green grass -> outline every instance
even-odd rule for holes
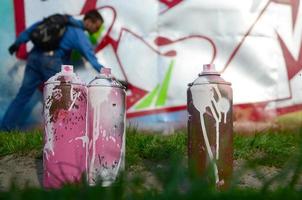
[[[149,159],[152,161],[158,161],[168,159],[170,158],[172,154],[176,154],[184,155],[186,148],[186,134],[182,131],[178,132],[172,135],[166,136],[159,135],[158,133],[154,134],[150,133],[146,134],[138,132],[137,130],[132,128],[128,128],[126,135],[126,145],[127,161],[133,164],[138,163],[145,159]],[[25,132],[16,131],[12,132],[0,132],[0,156],[3,156],[16,153],[25,154],[34,150],[41,151],[43,146],[43,137],[41,131],[35,130],[37,131]]]
[[[28,199],[35,200],[41,199],[45,200],[52,199],[60,200],[70,199],[74,200],[81,199],[144,199],[152,199],[171,199],[175,200],[182,199],[188,200],[191,199],[228,200],[239,200],[243,199],[248,200],[252,200],[256,199],[259,200],[264,199],[281,200],[285,199],[298,200],[302,197],[302,192],[289,189],[282,189],[275,191],[265,192],[243,189],[234,189],[226,191],[218,192],[205,186],[205,185],[200,182],[196,181],[185,192],[180,189],[170,190],[163,192],[159,192],[150,190],[140,191],[135,190],[126,192],[129,189],[134,189],[123,182],[117,184],[113,187],[106,188],[98,187],[76,186],[67,186],[62,189],[58,190],[27,189],[25,190],[14,190],[7,192],[0,193],[0,199]]]
[[[300,143],[302,145],[301,132],[302,129],[297,129],[293,130],[270,131],[255,133],[254,135],[248,136],[241,134],[235,134],[234,139],[234,158],[250,161],[256,164],[269,166],[282,167],[286,161],[298,151]],[[150,133],[140,132],[133,128],[128,128],[126,132],[126,158],[127,167],[134,165],[141,165],[144,161],[161,162],[171,159],[174,155],[178,155],[182,157],[186,157],[187,147],[187,134],[185,130],[181,130],[172,135],[164,136],[160,135],[160,133]],[[42,131],[37,131],[25,132],[0,132],[0,156],[3,156],[16,153],[21,154],[25,154],[34,151],[41,152],[43,144]]]
[[[0,156],[2,156],[17,153],[25,154],[30,152],[33,151],[41,151],[42,147],[42,135],[41,131],[35,130],[36,131],[24,132],[15,131],[11,132],[0,132]]]
[[[178,155],[183,156],[186,152],[186,141],[187,139],[185,131],[179,131],[172,135],[164,136],[157,133],[147,133],[149,134],[138,132],[136,129],[130,128],[127,129],[126,148],[126,158],[129,165],[137,164],[145,160],[149,160],[155,162],[167,160],[171,159],[174,155]]]
[[[282,167],[286,162],[290,158],[296,154],[299,150],[301,143],[302,145],[301,131],[302,129],[296,129],[292,130],[282,130],[277,132],[275,131],[260,132],[250,136],[236,135],[234,138],[234,155],[235,159],[242,159],[247,160],[259,165],[265,165],[269,166]]]
[[[35,200],[41,199],[45,200],[52,199],[60,200],[70,199],[74,200],[81,199],[144,199],[152,199],[171,199],[175,200],[182,199],[188,200],[191,199],[228,200],[239,200],[243,199],[250,200],[258,199],[256,200],[266,199],[281,200],[285,199],[298,200],[302,198],[302,192],[289,189],[282,189],[271,192],[264,192],[244,189],[234,189],[226,191],[218,192],[205,186],[205,185],[200,182],[196,181],[185,192],[179,189],[172,190],[168,190],[164,192],[159,192],[150,190],[140,191],[135,190],[126,192],[134,188],[130,187],[124,182],[117,184],[113,187],[105,188],[100,187],[74,186],[67,186],[59,190],[46,190],[38,189],[14,190],[7,192],[0,193],[0,199],[28,199]]]
[[[294,188],[297,181],[296,175],[302,171],[302,159],[297,160],[290,165],[285,165],[285,172],[279,174],[279,178],[282,182],[282,175],[295,174],[289,182],[288,187],[277,189],[273,191],[264,189],[260,190],[245,189],[241,189],[237,187],[232,187],[228,190],[219,192],[214,188],[209,185],[209,181],[201,177],[193,177],[188,174],[186,163],[182,161],[186,159],[187,134],[185,130],[182,130],[173,135],[163,136],[158,133],[145,133],[132,128],[128,128],[126,142],[126,173],[121,175],[119,180],[111,187],[106,188],[98,187],[88,187],[87,184],[72,185],[66,186],[62,189],[58,190],[31,189],[31,188],[21,190],[13,186],[9,192],[0,192],[0,199],[176,199],[230,199],[234,200],[245,199],[283,199],[285,195],[289,199],[301,199],[302,193]],[[235,134],[234,141],[234,155],[235,159],[242,159],[252,162],[257,165],[263,165],[281,167],[290,159],[295,155],[301,156],[301,129],[286,131],[268,131],[254,134],[250,136],[246,136],[239,134]],[[25,154],[34,150],[41,153],[42,145],[42,132],[37,131],[29,132],[0,133],[0,156],[18,153]],[[157,179],[158,185],[146,187],[144,184],[149,177],[140,174],[140,171],[133,170],[132,166],[144,166],[147,171],[153,172]],[[164,163],[164,168],[158,168],[153,171],[149,168],[159,163]],[[136,176],[129,177],[129,171],[132,171]]]

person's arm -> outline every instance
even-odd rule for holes
[[[36,23],[32,25],[28,28],[19,34],[19,35],[16,39],[14,43],[9,47],[9,53],[12,54],[18,50],[21,44],[28,42],[30,39],[30,34],[32,31],[40,22],[36,22]]]
[[[77,32],[77,39],[78,39],[76,43],[76,48],[87,60],[99,73],[100,71],[103,66],[98,61],[95,55],[92,45],[89,40],[85,34],[83,30],[78,29]]]
[[[20,33],[20,34],[17,38],[15,42],[17,45],[21,45],[20,44],[28,42],[30,39],[30,34],[34,28],[41,22],[36,22],[36,23],[32,25],[24,31]]]

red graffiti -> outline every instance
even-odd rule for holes
[[[140,36],[136,34],[127,28],[123,28],[120,30],[118,39],[114,39],[110,35],[113,25],[116,19],[116,12],[114,8],[109,6],[105,6],[97,8],[97,0],[86,0],[80,14],[83,14],[92,9],[112,9],[113,15],[113,21],[106,34],[96,48],[96,52],[100,51],[108,45],[112,46],[117,60],[126,81],[128,81],[128,78],[117,52],[121,37],[124,32],[129,32],[148,46],[159,55],[163,56],[172,57],[176,56],[177,52],[174,50],[170,50],[163,53],[149,44]],[[231,53],[224,67],[223,71],[229,66],[241,47],[245,40],[250,34],[254,27],[272,2],[275,3],[286,4],[290,6],[292,11],[293,30],[295,29],[300,1],[298,0],[269,0],[260,12],[258,16],[246,32],[241,40]],[[302,42],[300,45],[299,55],[297,59],[291,53],[287,46],[278,33],[277,34],[279,43],[283,53],[287,70],[289,81],[302,70]],[[24,0],[14,0],[16,35],[18,36],[25,28],[25,19]],[[200,35],[194,36],[190,36],[172,41],[171,39],[165,37],[159,36],[154,40],[154,44],[159,47],[182,41],[189,38],[196,37],[207,40],[213,47],[213,57],[211,62],[213,62],[216,57],[216,48],[214,43],[210,39]],[[127,108],[131,107],[149,92],[129,83],[129,93],[127,97]],[[251,103],[242,105],[238,105],[238,109],[251,107],[254,114],[251,115],[253,119],[259,119],[264,117],[260,113],[259,109],[263,110],[267,102],[262,105],[257,104],[257,108]],[[160,15],[184,1],[180,0],[159,0],[157,1],[165,5],[167,9],[161,12]],[[160,112],[172,112],[178,110],[186,109],[186,106],[180,106],[176,107],[171,107],[158,110]],[[23,44],[16,55],[22,59],[26,58],[26,48]],[[277,112],[283,113],[291,109],[287,107],[277,110]],[[156,109],[149,112],[144,114],[156,113]],[[133,117],[138,116],[133,113]],[[302,105],[294,105],[295,107]]]
[[[292,11],[292,16],[293,24],[292,22],[293,29],[294,29],[297,17],[298,11],[300,0],[272,0],[273,2],[282,4],[286,4],[290,6]]]
[[[297,74],[302,70],[302,42],[300,45],[300,49],[298,59],[296,60],[291,53],[286,45],[278,33],[278,40],[280,44],[283,54],[284,57],[287,70],[288,78],[290,80]]]
[[[167,11],[179,4],[184,0],[157,0],[160,2],[166,5],[167,7],[168,8],[161,12],[161,14],[162,14]]]
[[[84,14],[90,10],[95,9],[96,7],[97,0],[86,0],[86,1],[82,9],[81,14]]]

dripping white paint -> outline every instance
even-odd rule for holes
[[[212,165],[214,169],[214,175],[216,184],[222,186],[227,185],[227,182],[232,173],[232,102],[232,90],[229,83],[225,81],[221,78],[219,73],[215,71],[214,65],[210,64],[211,65],[204,65],[204,70],[194,82],[188,86],[188,99],[187,103],[189,116],[188,123],[189,144],[188,148],[189,160],[190,165],[195,162],[194,167],[201,173],[205,172],[208,167]]]

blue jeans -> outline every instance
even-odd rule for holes
[[[57,56],[48,56],[41,52],[34,51],[29,54],[27,61],[27,64],[25,68],[25,72],[22,84],[15,98],[11,103],[8,108],[2,120],[1,129],[6,131],[10,131],[19,128],[19,124],[16,122],[20,121],[18,118],[23,111],[25,106],[32,96],[39,85],[40,85],[46,81],[52,76],[59,72],[61,68],[62,63],[62,59]]]

